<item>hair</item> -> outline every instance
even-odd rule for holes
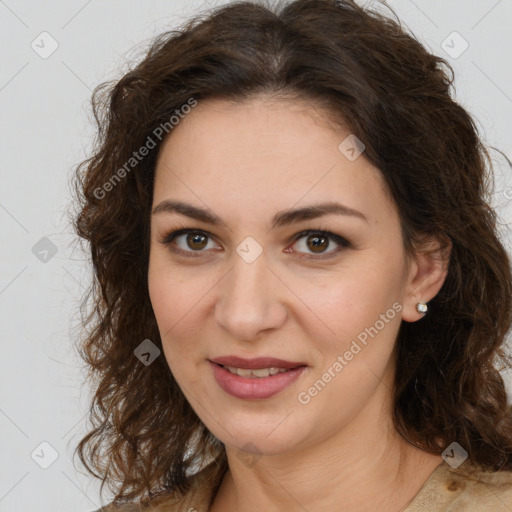
[[[79,236],[89,243],[94,273],[93,282],[82,306],[84,333],[78,346],[95,391],[89,413],[91,428],[75,449],[87,470],[115,492],[114,505],[138,499],[142,504],[165,492],[186,492],[194,468],[209,458],[226,465],[225,445],[212,435],[192,409],[162,356],[147,367],[135,358],[134,351],[145,338],[163,349],[148,291],[149,232],[155,167],[161,140],[154,133],[192,100],[222,99],[240,103],[260,95],[309,101],[364,142],[366,158],[380,170],[400,217],[405,253],[411,257],[420,252],[426,239],[435,238],[445,246],[452,245],[446,279],[439,293],[429,303],[429,313],[419,321],[401,323],[395,346],[396,374],[393,395],[393,422],[400,435],[411,444],[438,456],[454,440],[468,452],[469,459],[489,471],[512,470],[512,412],[500,371],[511,366],[505,348],[512,315],[511,263],[497,233],[497,215],[490,205],[491,160],[470,114],[450,97],[455,72],[445,60],[430,53],[392,17],[358,6],[351,0],[298,0],[270,6],[254,2],[231,2],[154,38],[143,58],[119,80],[100,83],[91,99],[97,130],[93,155],[76,167],[77,210],[73,224]],[[143,158],[134,160],[134,153],[150,140],[157,146]]]

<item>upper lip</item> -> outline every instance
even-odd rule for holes
[[[220,357],[210,360],[211,362],[225,366],[229,366],[246,369],[258,369],[274,367],[279,368],[287,368],[289,369],[301,366],[306,366],[306,364],[302,362],[293,362],[271,357],[262,357],[251,359],[247,359],[235,356],[227,356],[223,357]]]

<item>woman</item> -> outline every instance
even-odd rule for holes
[[[510,363],[502,347],[511,322],[511,264],[495,230],[496,215],[485,200],[488,157],[469,114],[449,96],[453,72],[445,61],[429,53],[395,21],[345,0],[298,0],[273,8],[247,2],[217,8],[209,17],[192,21],[185,29],[160,35],[142,62],[118,82],[96,92],[93,103],[100,130],[96,153],[78,169],[81,209],[76,221],[77,233],[90,243],[95,275],[94,292],[82,354],[97,380],[91,415],[94,427],[76,448],[84,465],[116,494],[110,510],[204,511],[381,511],[510,510],[512,506],[512,414],[499,370]]]

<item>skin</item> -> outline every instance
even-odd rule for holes
[[[391,393],[395,366],[392,353],[401,321],[416,322],[425,315],[416,311],[416,303],[430,301],[440,289],[447,274],[447,259],[441,261],[435,239],[424,246],[429,250],[408,262],[404,253],[398,213],[387,194],[381,174],[363,155],[350,162],[337,147],[349,133],[329,124],[319,108],[301,100],[259,96],[238,104],[217,100],[201,101],[176,127],[161,147],[156,168],[153,208],[165,200],[179,200],[211,211],[224,222],[216,227],[178,213],[161,211],[152,215],[149,272],[149,290],[168,365],[192,407],[210,431],[226,445],[229,467],[209,511],[308,511],[341,510],[353,512],[403,510],[443,459],[410,446],[397,434],[391,422]],[[268,356],[307,363],[308,368],[291,387],[266,400],[243,400],[227,394],[216,384],[208,359],[228,355],[250,358]],[[298,394],[312,386],[345,353],[357,335],[376,322],[396,301],[403,307],[306,406],[298,401]],[[331,214],[270,230],[270,220],[276,212],[328,201],[337,201],[364,214],[368,222],[353,216]],[[295,238],[300,231],[321,229],[341,236],[352,244],[337,253],[338,243],[331,238],[328,246],[316,253],[307,236]],[[167,247],[162,241],[169,231],[184,227],[211,233],[199,246],[182,234]],[[235,250],[248,235],[255,239],[264,252],[250,265]],[[193,253],[198,257],[188,257],[171,252],[171,246]],[[247,464],[239,454],[255,454],[257,464]]]

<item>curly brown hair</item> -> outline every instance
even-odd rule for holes
[[[504,344],[512,319],[511,261],[497,234],[497,215],[490,206],[491,159],[469,114],[450,97],[454,71],[445,60],[430,53],[394,19],[362,7],[350,0],[298,0],[269,6],[254,2],[232,2],[155,38],[143,59],[118,81],[102,83],[93,91],[92,106],[98,129],[94,154],[76,169],[77,211],[74,224],[78,235],[90,244],[95,281],[84,301],[84,337],[79,348],[95,391],[89,417],[93,427],[75,449],[87,470],[115,492],[114,504],[137,500],[144,504],[160,493],[188,490],[187,475],[209,458],[226,464],[225,446],[209,432],[188,403],[162,356],[147,367],[135,358],[134,351],[144,338],[163,348],[148,292],[149,233],[155,164],[163,138],[152,136],[187,104],[212,98],[242,101],[259,94],[295,96],[325,108],[326,115],[348,127],[365,145],[365,157],[381,171],[400,216],[404,246],[410,256],[427,236],[452,244],[448,273],[442,289],[429,304],[430,313],[419,322],[402,322],[396,342],[397,366],[394,395],[394,425],[405,440],[431,453],[439,454],[455,439],[466,449],[471,460],[491,471],[512,469],[512,414],[500,370],[511,366]],[[134,161],[134,152],[148,143],[150,137],[156,148]]]

